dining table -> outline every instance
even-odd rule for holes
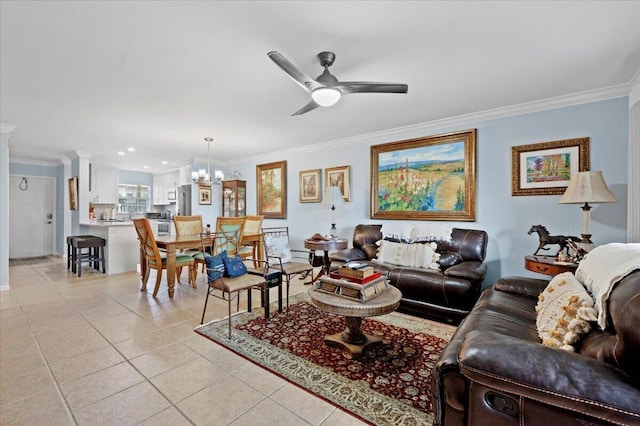
[[[175,283],[176,257],[176,250],[195,249],[202,249],[200,234],[183,234],[181,235],[169,235],[157,236],[155,239],[158,248],[166,250],[166,265],[167,275],[168,293],[170,298],[173,298]],[[141,265],[145,265],[144,258],[141,253]],[[144,277],[144,268],[147,266],[142,266],[141,271]]]

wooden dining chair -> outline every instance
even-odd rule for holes
[[[235,299],[239,311],[239,298],[242,291],[247,291],[247,308],[250,312],[252,307],[251,296],[251,289],[258,289],[263,296],[266,291],[266,281],[264,275],[249,274],[241,259],[228,251],[229,241],[238,241],[238,229],[232,231],[228,230],[222,232],[200,233],[203,254],[209,246],[213,248],[212,255],[205,257],[207,276],[208,288],[201,320],[201,325],[204,321],[209,296],[217,297],[227,301],[228,307],[228,319],[229,339],[231,339],[232,331],[232,312],[231,303]],[[221,296],[215,293],[220,290]],[[236,264],[239,260],[240,265]],[[262,299],[264,304],[264,295]]]
[[[199,235],[203,230],[203,226],[202,215],[185,216],[177,215],[173,217],[176,233],[176,235]],[[204,258],[200,250],[186,250],[181,253],[194,257],[195,263],[195,269],[198,270],[198,265],[202,264],[201,269],[204,273]]]
[[[265,258],[270,267],[281,271],[286,284],[286,304],[288,309],[289,303],[289,291],[291,278],[296,275],[300,275],[304,278],[313,272],[313,267],[309,262],[309,256],[310,252],[306,250],[291,249],[289,239],[288,227],[273,227],[271,228],[262,228],[262,234],[265,253]]]
[[[226,250],[228,254],[235,256],[238,252],[240,246],[240,242],[244,233],[245,217],[217,217],[215,232],[224,234],[227,237],[223,239],[218,238],[216,242],[218,245],[217,250],[221,251]]]
[[[156,280],[153,296],[157,295],[159,289],[162,276],[162,270],[167,269],[166,255],[160,253],[155,240],[149,220],[144,217],[139,219],[133,219],[134,226],[136,230],[146,265],[143,269],[145,274],[142,278],[142,284],[141,291],[146,291],[146,287],[150,273],[150,269],[154,269],[157,271]],[[186,265],[189,269],[189,282],[195,289],[195,261],[192,256],[176,254],[176,277],[179,283],[182,270]]]
[[[249,245],[241,241],[241,244],[238,250],[238,254],[241,258],[246,259],[250,258],[253,260],[254,268],[258,268],[258,260],[262,258],[261,253],[257,252],[262,247],[261,240],[261,229],[264,216],[260,215],[246,215],[243,232],[243,239],[247,236],[253,236],[257,238]]]

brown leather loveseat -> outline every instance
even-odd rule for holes
[[[434,424],[442,426],[461,425],[495,426],[512,425],[640,425],[640,269],[628,275],[616,284],[608,300],[609,324],[605,330],[593,328],[577,343],[573,352],[543,345],[537,334],[535,308],[539,295],[549,283],[545,280],[521,277],[503,277],[484,292],[471,312],[460,325],[438,361],[433,374],[432,399],[435,416]]]
[[[335,269],[347,262],[356,261],[367,263],[373,266],[375,270],[389,276],[390,283],[403,292],[399,310],[411,314],[457,324],[467,315],[476,302],[481,292],[481,285],[486,272],[485,256],[488,237],[485,231],[453,228],[450,241],[435,241],[440,258],[439,262],[440,270],[401,266],[371,261],[376,258],[378,247],[375,243],[382,239],[381,224],[360,224],[354,228],[353,247],[331,254],[331,270]]]

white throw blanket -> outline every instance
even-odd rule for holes
[[[627,275],[640,268],[640,244],[611,243],[597,247],[590,251],[580,263],[576,271],[576,277],[593,297],[598,315],[598,324],[603,331],[606,327],[607,312],[607,302],[614,285]]]
[[[382,225],[381,232],[384,239],[394,239],[410,243],[418,241],[451,241],[452,225],[436,223],[415,224],[399,223],[387,223]]]

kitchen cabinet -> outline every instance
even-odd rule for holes
[[[176,202],[177,186],[179,185],[180,175],[179,171],[173,172],[154,175],[153,178],[153,205],[168,205]]]
[[[246,216],[246,181],[240,180],[230,180],[222,182],[222,217],[231,217]]]
[[[89,200],[94,204],[118,204],[118,169],[90,164],[90,171]]]

